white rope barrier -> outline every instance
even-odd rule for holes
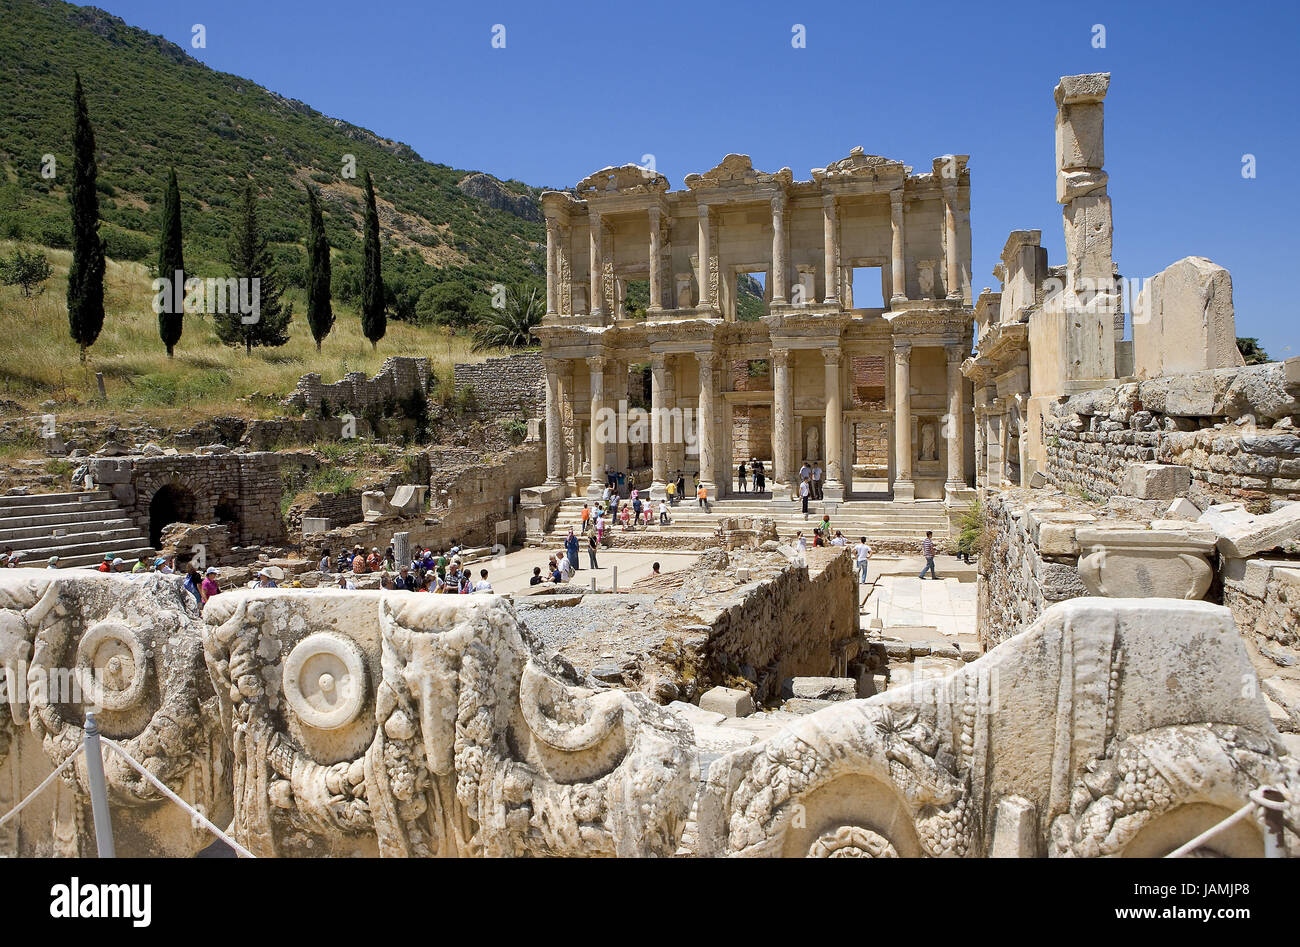
[[[39,786],[28,795],[14,808],[0,818],[0,828],[16,816],[60,776],[64,770],[70,766],[77,757],[84,749],[84,745],[78,745],[74,752],[69,755],[62,764],[46,777]]]
[[[253,854],[210,821],[198,810],[181,798],[133,758],[119,745],[112,740],[101,736],[101,742],[122,756],[129,765],[169,799],[187,812],[213,834],[243,857],[256,858]]]
[[[1267,797],[1263,791],[1270,787],[1260,787],[1248,794],[1251,801],[1232,814],[1167,855],[1167,859],[1184,857],[1198,849],[1220,833],[1258,811],[1264,813],[1285,811],[1285,803]],[[1266,850],[1272,847],[1266,844]]]

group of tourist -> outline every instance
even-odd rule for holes
[[[175,574],[175,555],[153,556],[146,554],[139,555],[134,562],[107,552],[96,569],[100,572],[125,572],[135,574],[148,573]],[[58,568],[58,556],[51,556],[47,563],[47,568]]]
[[[738,492],[749,493],[749,483],[752,476],[753,493],[763,493],[766,489],[766,470],[763,462],[757,458],[751,458],[748,467],[743,459],[738,466],[737,476]]]
[[[803,513],[806,519],[808,515],[808,505],[810,500],[823,500],[822,484],[823,472],[819,461],[814,461],[811,467],[806,459],[799,470],[799,494]]]
[[[361,545],[341,550],[337,558],[331,558],[330,550],[324,549],[317,568],[323,573],[337,573],[337,586],[342,589],[356,589],[355,576],[381,572],[380,589],[449,594],[466,594],[493,591],[485,568],[479,570],[479,577],[475,581],[471,568],[461,560],[462,547],[453,539],[448,550],[428,548],[415,550],[410,561],[397,562],[391,545],[381,556],[376,546],[367,555]]]

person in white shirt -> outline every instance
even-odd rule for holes
[[[356,588],[355,584],[350,577],[349,573],[340,573],[338,579],[338,589],[355,590]]]
[[[569,582],[573,572],[572,565],[566,556],[561,556],[558,561],[558,570],[560,574],[561,581],[565,583]]]
[[[840,531],[836,531],[834,538],[831,540],[830,545],[839,547],[843,547],[847,545],[847,540],[845,539]]]
[[[476,593],[481,592],[492,593],[493,589],[488,579],[488,569],[481,569],[480,574],[480,581],[476,583],[473,591]]]
[[[807,547],[807,543],[802,531],[796,533],[795,544],[795,548],[801,558],[806,560]]]
[[[859,573],[860,582],[866,584],[871,550],[864,537],[860,537],[860,542],[853,547],[856,563]]]
[[[660,525],[669,525],[670,519],[667,503],[664,501],[660,501],[658,508],[659,521]]]

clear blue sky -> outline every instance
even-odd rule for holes
[[[1115,255],[1123,275],[1148,277],[1182,256],[1203,255],[1232,270],[1238,334],[1258,336],[1275,359],[1300,353],[1296,293],[1300,192],[1297,88],[1300,84],[1300,4],[1292,3],[826,3],[643,3],[431,2],[99,0],[109,12],[185,47],[201,61],[412,146],[426,159],[544,186],[570,186],[594,169],[653,156],[676,189],[686,174],[709,169],[727,152],[748,152],[759,169],[793,168],[797,179],[860,146],[923,169],[940,153],[970,153],[975,288],[998,285],[990,272],[1010,229],[1040,228],[1053,265],[1064,261],[1059,206],[1054,203],[1053,88],[1061,74],[1111,71],[1106,110],[1106,163],[1114,205]],[[207,49],[189,46],[194,23],[207,27]],[[791,48],[792,25],[806,26],[807,48]],[[1242,178],[1242,155],[1255,155],[1257,177]],[[491,48],[493,25],[505,25],[506,48]],[[1106,27],[1106,48],[1093,48],[1094,23]]]

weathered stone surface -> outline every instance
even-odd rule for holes
[[[1283,548],[1300,540],[1300,504],[1294,504],[1266,514],[1252,514],[1239,505],[1210,506],[1200,517],[1200,522],[1213,528],[1218,535],[1218,549],[1225,557],[1246,558],[1274,549]]]
[[[725,714],[703,709],[695,705],[681,701],[671,701],[667,707],[694,727],[701,726],[717,726],[722,724],[728,719]]]
[[[1174,263],[1147,282],[1134,305],[1133,330],[1135,373],[1142,378],[1179,375],[1209,369],[1230,368],[1243,365],[1244,361],[1237,347],[1232,297],[1232,282],[1228,270],[1202,257],[1187,257]]]
[[[1213,571],[1206,556],[1214,549],[1215,536],[1211,530],[1198,524],[1164,521],[1151,524],[1153,529],[1099,528],[1078,529],[1076,535],[1082,556],[1079,562],[1079,573],[1091,594],[1117,598],[1153,597],[1183,599],[1198,599],[1204,596],[1213,578]]]
[[[793,714],[804,715],[815,713],[827,707],[834,706],[836,701],[823,699],[801,698],[790,698],[782,703],[781,708],[785,712]]]
[[[1161,856],[1237,810],[1261,784],[1284,785],[1292,800],[1300,797],[1300,773],[1295,760],[1281,755],[1283,747],[1258,688],[1242,688],[1255,674],[1226,609],[1198,602],[1086,599],[1055,605],[1027,631],[939,682],[923,681],[865,700],[835,704],[757,745],[733,752],[712,763],[698,808],[699,851],[706,856],[968,856],[1043,853],[1059,856]],[[1217,855],[1261,855],[1265,844],[1258,826],[1247,821],[1208,844]],[[994,818],[1001,801],[1008,799],[1005,818]]]
[[[833,701],[857,699],[857,682],[851,678],[815,677],[797,677],[786,680],[782,687],[782,696],[786,698],[802,698]]]
[[[1170,499],[1186,495],[1191,486],[1191,469],[1183,466],[1155,463],[1134,464],[1129,467],[1122,486],[1123,493],[1142,499]]]

